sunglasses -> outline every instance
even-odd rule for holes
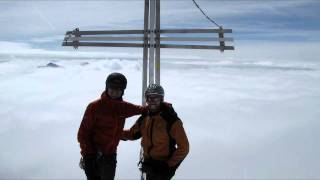
[[[162,97],[160,96],[147,96],[146,101],[151,102],[160,102],[162,99]]]

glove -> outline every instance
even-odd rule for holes
[[[155,166],[154,165],[155,172],[162,173],[160,174],[165,174],[169,173],[170,169],[167,163],[163,161],[156,161]]]
[[[142,163],[141,161],[141,166],[140,170],[143,172],[148,173],[152,171],[152,167],[150,161],[146,160],[145,159]]]
[[[168,165],[165,161],[154,160],[150,160],[149,159],[145,160],[142,164],[142,168],[141,169],[143,172],[160,174],[168,174],[170,173],[170,169]]]
[[[83,162],[84,167],[83,165],[84,168],[83,168],[86,174],[88,175],[95,174],[96,164],[96,154],[90,154],[86,155],[82,158],[84,163]]]

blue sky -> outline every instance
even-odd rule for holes
[[[8,41],[28,43],[35,47],[52,48],[60,48],[61,41],[65,32],[78,27],[82,30],[101,29],[143,29],[143,0],[110,0],[108,1],[0,1],[0,22],[2,28],[0,30],[0,41]],[[259,41],[292,42],[320,42],[320,24],[318,20],[320,16],[320,2],[316,0],[311,0],[307,1],[297,0],[266,1],[250,0],[231,0],[227,1],[203,0],[196,0],[199,4],[209,16],[213,18],[220,24],[227,28],[232,28],[234,31],[233,36],[236,41]],[[193,4],[191,0],[178,0],[172,1],[166,0],[162,0],[161,13],[161,24],[163,28],[216,28],[206,20],[200,12]]]

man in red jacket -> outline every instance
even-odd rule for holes
[[[82,159],[82,165],[88,180],[113,180],[115,175],[116,165],[116,155],[117,149],[126,118],[146,112],[146,108],[123,101],[122,97],[127,84],[126,77],[120,73],[112,73],[107,77],[106,84],[106,90],[102,93],[101,98],[89,104],[86,110],[78,132],[78,140],[80,144]]]

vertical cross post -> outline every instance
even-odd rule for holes
[[[149,84],[153,84],[155,81],[154,75],[155,71],[154,73],[155,51],[155,26],[156,16],[155,9],[156,5],[155,0],[150,0],[150,22],[149,26],[150,34],[150,40],[149,57]]]
[[[148,80],[149,84],[160,84],[160,0],[148,0],[150,2],[148,4],[145,0],[145,32],[146,31],[150,32],[144,36],[145,40],[149,33],[148,43],[149,49],[149,55],[148,62],[147,61],[146,63],[144,58],[144,63],[148,64],[148,69],[144,68],[143,70],[144,70],[143,74],[147,72],[148,70]],[[143,93],[145,90],[147,85],[146,84],[144,80],[143,81]],[[144,49],[144,55],[148,53],[145,46]],[[143,96],[143,105],[145,100]],[[150,29],[146,29],[147,26]],[[148,55],[147,55],[143,57],[147,57]]]
[[[156,37],[155,39],[156,43],[155,64],[155,82],[156,84],[160,84],[160,0],[156,0],[156,33]]]
[[[144,18],[144,31],[143,48],[143,63],[142,80],[142,104],[145,105],[145,98],[144,93],[146,89],[148,80],[148,43],[148,37],[149,31],[148,33],[149,19],[149,0],[145,0]]]
[[[218,33],[219,35],[219,41],[220,47],[222,47],[220,50],[222,52],[224,52],[224,48],[223,47],[225,47],[224,37],[224,33],[222,32],[223,30],[222,26],[219,27],[220,32]]]

